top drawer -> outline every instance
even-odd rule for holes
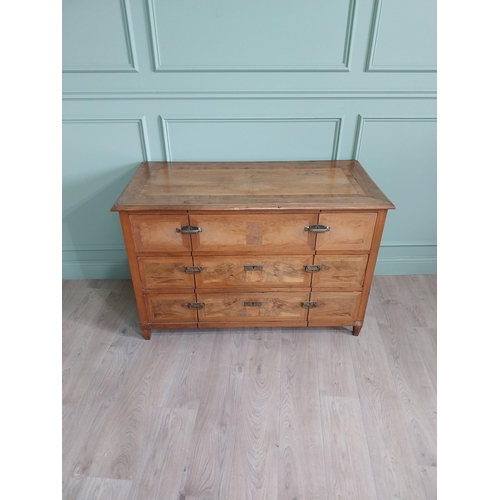
[[[319,219],[319,225],[330,226],[330,231],[323,233],[317,235],[316,249],[322,253],[330,251],[370,251],[377,214],[373,213],[321,213]]]
[[[189,234],[181,234],[177,230],[184,226],[188,226],[188,217],[185,213],[184,215],[130,215],[130,221],[136,252],[165,252],[179,254],[189,254],[191,249],[190,237]]]
[[[249,255],[253,254],[270,255],[313,255],[316,249],[320,253],[351,251],[360,251],[365,252],[370,251],[377,213],[333,213],[273,214],[253,214],[248,212],[243,214],[197,215],[189,214],[169,215],[129,215],[136,253],[145,253],[189,254],[192,248],[194,255]],[[308,226],[318,225],[329,226],[330,231],[314,233],[303,230]],[[184,226],[197,226],[201,232],[194,234],[183,234],[179,231]]]
[[[307,226],[317,224],[318,214],[247,214],[241,215],[190,215],[190,225],[203,228],[201,233],[192,235],[192,246],[194,254],[298,254],[313,254],[314,250],[316,235],[303,230]]]

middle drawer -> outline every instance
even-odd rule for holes
[[[302,289],[312,287],[317,288],[360,289],[363,285],[368,255],[323,255],[314,257],[314,265],[312,255],[290,255],[268,256],[259,254],[252,256],[212,256],[138,257],[138,261],[143,290],[194,288],[207,290],[212,289],[219,291],[242,289],[250,291],[257,291],[269,289]]]
[[[196,287],[200,289],[209,288],[221,288],[239,286],[244,286],[247,290],[269,287],[299,288],[310,287],[311,283],[311,273],[306,271],[307,267],[313,264],[313,255],[295,255],[267,256],[257,255],[255,256],[194,256],[194,265],[202,270],[196,274]]]

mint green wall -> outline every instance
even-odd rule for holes
[[[67,279],[129,277],[118,215],[108,211],[142,160],[242,160],[358,159],[398,208],[389,213],[376,274],[435,273],[436,262],[436,0],[293,0],[237,1],[207,0],[63,0],[63,277]]]

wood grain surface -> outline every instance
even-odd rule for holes
[[[350,335],[346,334],[341,329],[336,330],[333,336],[330,329],[319,327],[311,328],[311,335],[315,338],[316,355],[318,366],[318,372],[320,392],[320,396],[331,396],[349,398],[358,398],[358,391],[355,378],[354,369],[350,352]]]
[[[202,267],[202,271],[196,275],[196,287],[200,289],[205,288],[213,288],[235,286],[244,286],[247,290],[274,287],[293,288],[310,287],[311,281],[311,273],[304,272],[304,266],[312,264],[314,258],[310,255],[299,256],[282,255],[274,256],[194,256],[194,265]],[[250,266],[258,268],[249,270]]]
[[[303,213],[297,214],[253,214],[248,212],[244,214],[194,215],[189,216],[190,224],[202,228],[202,233],[192,235],[192,241],[193,255],[210,254],[224,255],[253,254],[266,254],[281,255],[286,247],[287,254],[314,254],[316,235],[303,229],[308,226],[317,224],[318,214]]]
[[[317,238],[316,249],[323,252],[333,250],[349,250],[368,251],[371,247],[375,224],[377,217],[377,213],[321,213],[319,219],[319,224],[332,228],[327,232],[318,234]]]
[[[200,323],[205,322],[216,322],[231,321],[252,323],[258,321],[283,321],[306,320],[308,310],[302,307],[300,303],[308,301],[309,292],[284,292],[278,293],[274,292],[258,293],[219,293],[213,294],[200,292],[196,294],[198,301],[206,305],[198,311]]]
[[[189,470],[179,496],[186,499],[227,498],[237,432],[237,426],[240,415],[241,396],[246,357],[248,353],[248,341],[239,334],[233,335],[218,335],[215,340],[209,366],[192,435],[191,445],[187,457]]]
[[[77,500],[121,500],[127,497],[133,481],[127,480],[117,480],[105,478],[93,477],[87,477],[84,481]]]
[[[130,215],[130,223],[136,250],[138,252],[161,252],[181,254],[189,254],[191,247],[190,239],[189,235],[177,232],[176,230],[188,225],[188,219],[187,215],[158,215]]]
[[[376,491],[361,409],[358,398],[350,398],[326,396],[320,396],[324,444],[327,490],[328,494],[324,498],[338,498],[369,499],[376,498]],[[352,482],[352,478],[357,476],[357,480]],[[356,460],[351,459],[356,456]]]
[[[332,161],[243,162],[144,162],[112,208],[113,211],[139,211],[154,208],[160,210],[205,210],[219,210],[232,211],[246,209],[276,209],[280,210],[293,209],[307,210],[313,208],[346,209],[360,208],[389,209],[394,207],[356,160]]]
[[[386,277],[380,277],[381,286],[373,291],[373,301],[375,308],[380,335],[385,349],[389,367],[392,373],[403,407],[403,413],[405,418],[417,463],[421,465],[436,466],[437,459],[436,454],[437,439],[436,432],[437,406],[435,385],[429,376],[428,363],[423,361],[422,354],[420,347],[423,339],[418,337],[417,330],[408,325],[417,323],[421,324],[425,322],[425,316],[414,315],[414,309],[420,309],[420,305],[402,307],[402,299],[405,295],[403,290],[408,281],[405,276],[395,284]],[[435,360],[435,351],[431,351],[430,358]],[[384,307],[377,307],[379,303],[384,303]],[[391,297],[388,301],[385,297]]]
[[[228,498],[270,499],[278,496],[279,433],[279,424],[276,418],[280,409],[280,340],[270,342],[250,341],[248,345],[247,359],[245,360],[243,385],[236,432],[239,437],[236,441],[233,456],[233,462],[228,491]]]
[[[174,322],[197,322],[197,310],[189,308],[188,304],[192,303],[196,303],[196,297],[194,293],[161,294],[151,294],[144,295],[149,319],[151,323]]]
[[[402,498],[411,500],[425,498],[422,489],[422,481],[414,453],[410,435],[407,427],[403,408],[402,393],[398,389],[398,382],[391,371],[380,332],[376,331],[371,342],[361,336],[354,342],[350,344],[353,362],[356,367],[355,373],[373,470],[378,498]]]
[[[312,287],[319,288],[331,287],[338,288],[361,289],[368,260],[368,255],[315,255],[313,264],[322,266],[320,271],[312,275]]]
[[[65,282],[63,289],[63,443],[62,498],[66,500],[195,500],[294,500],[427,500],[436,499],[436,377],[435,278],[431,276],[375,276],[361,336],[355,338],[347,328],[247,328],[159,330],[150,342],[145,343],[137,329],[139,322],[130,280]]]
[[[287,500],[300,499],[318,500],[327,498],[326,489],[325,460],[323,444],[323,432],[321,418],[317,361],[313,336],[303,329],[284,330],[282,335],[281,364],[280,428],[279,493],[278,498]]]
[[[309,319],[310,323],[321,322],[326,325],[331,324],[352,325],[356,319],[361,296],[361,292],[320,292],[312,291],[310,301],[317,304],[309,313]]]
[[[428,500],[437,500],[437,467],[421,466],[420,470],[424,485],[424,487]]]
[[[194,275],[186,272],[186,268],[193,265],[191,256],[181,256],[177,257],[138,257],[138,261],[143,288],[147,289],[178,288],[194,288]]]
[[[163,394],[162,387],[163,378],[160,374],[175,352],[180,341],[180,335],[168,335],[163,336],[148,349],[142,351],[130,373],[122,393],[122,397],[118,398],[110,408],[104,425],[100,429],[100,435],[92,462],[89,468],[89,475],[119,479],[132,479],[137,472],[142,458],[142,452],[147,442],[153,422]]]

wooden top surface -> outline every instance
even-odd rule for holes
[[[356,160],[331,161],[235,162],[143,162],[111,210],[115,211],[176,210],[275,210],[338,209],[347,210],[388,209],[395,208]]]

